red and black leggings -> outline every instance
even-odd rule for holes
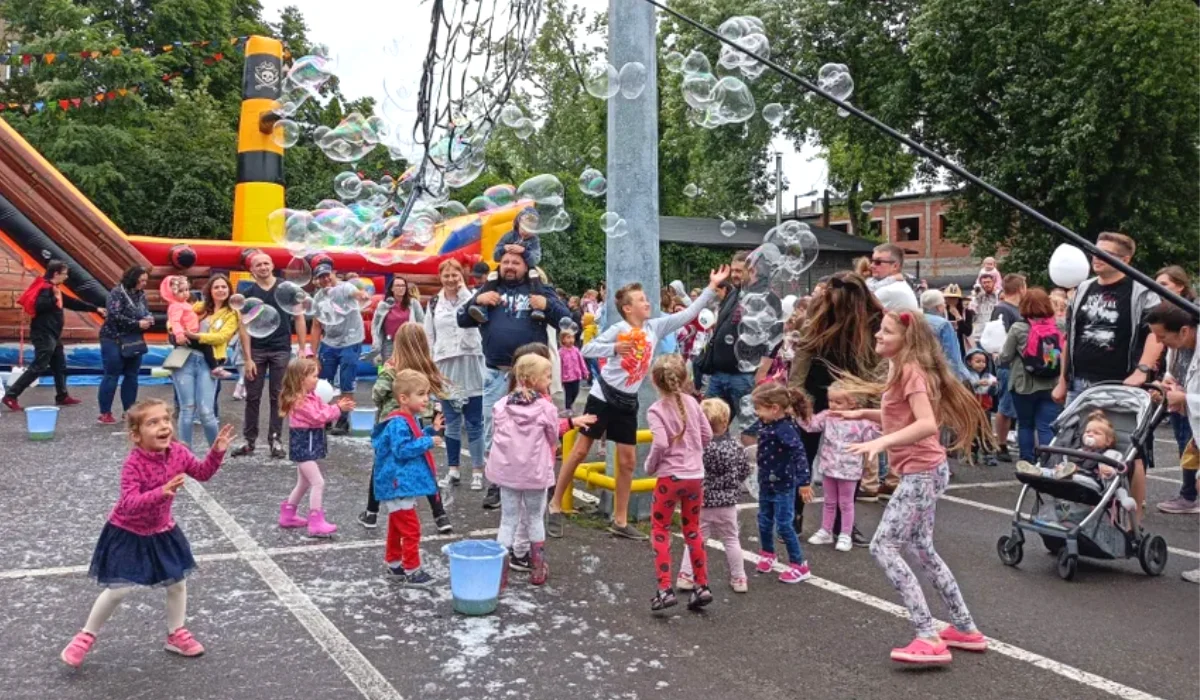
[[[678,506],[681,516],[681,527],[691,560],[694,580],[697,585],[707,585],[708,579],[704,542],[700,532],[700,513],[703,502],[703,479],[680,479],[676,477],[659,477],[656,482],[653,496],[652,513],[652,542],[655,554],[655,566],[659,590],[670,588],[672,575],[671,568],[672,560],[670,552],[670,528],[674,512]]]

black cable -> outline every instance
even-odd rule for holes
[[[733,48],[765,65],[784,77],[869,124],[890,137],[899,141],[1023,213],[1077,246],[1100,258],[1113,267],[1153,290],[1163,299],[1170,301],[1189,313],[1195,319],[1200,320],[1200,306],[1159,284],[1152,278],[1095,245],[1083,237],[930,149],[847,102],[837,99],[814,84],[768,59],[758,55],[723,37],[717,32],[657,0],[642,0],[688,24],[724,44]]]

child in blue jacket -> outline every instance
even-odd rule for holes
[[[422,430],[415,417],[425,410],[429,402],[430,383],[425,374],[407,368],[397,373],[392,391],[400,407],[382,419],[373,429],[372,444],[375,451],[374,488],[382,510],[388,513],[385,560],[396,580],[407,586],[428,588],[437,581],[422,569],[420,553],[420,522],[415,509],[416,500],[437,493],[436,469],[430,449],[441,442],[436,435],[441,428],[441,415],[436,418],[433,425]]]

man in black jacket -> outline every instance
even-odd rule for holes
[[[739,250],[731,261],[729,282],[732,286],[722,303],[713,331],[701,359],[700,367],[708,382],[706,397],[722,399],[727,403],[735,417],[739,414],[742,399],[750,394],[754,387],[754,372],[741,372],[735,350],[740,319],[739,302],[742,286],[746,280],[748,252]]]
[[[30,322],[30,339],[35,351],[34,361],[9,388],[2,401],[3,405],[14,411],[23,411],[18,402],[18,397],[48,369],[53,373],[56,391],[56,406],[66,406],[80,404],[80,400],[70,396],[67,390],[67,369],[64,350],[61,340],[64,323],[63,309],[105,315],[106,310],[62,294],[61,285],[68,279],[68,268],[65,262],[52,259],[47,265],[44,279],[34,283],[40,285],[34,304],[34,315]]]

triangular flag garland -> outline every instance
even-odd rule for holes
[[[73,59],[83,61],[95,60],[109,56],[116,57],[127,53],[134,54],[143,54],[152,56],[175,52],[181,50],[233,47],[243,49],[249,37],[245,35],[223,39],[186,41],[178,41],[158,46],[122,47],[66,52],[34,53],[22,52],[20,45],[14,43],[9,45],[9,50],[0,54],[0,64],[27,66],[37,64],[50,65]],[[285,44],[283,51],[283,60],[291,60],[292,54]]]
[[[62,98],[55,100],[38,100],[30,103],[8,102],[0,102],[0,113],[18,113],[29,114],[45,112],[76,110],[91,107],[101,106],[140,92],[141,86],[135,85],[130,87],[101,92],[85,97]]]

